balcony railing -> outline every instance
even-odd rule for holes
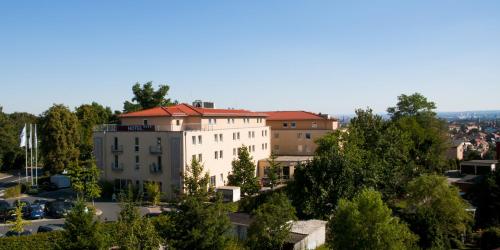
[[[114,171],[123,171],[124,169],[124,165],[125,164],[121,163],[112,162],[111,165],[111,169]]]
[[[207,131],[214,130],[215,125],[211,124],[193,123],[185,123],[179,126],[175,125],[128,125],[106,124],[96,125],[93,130],[96,132],[153,132],[174,131],[190,131],[194,130]]]
[[[162,173],[162,166],[160,165],[155,164],[157,163],[152,163],[150,166],[150,173],[156,174],[161,173]]]
[[[111,151],[114,153],[123,153],[123,145],[111,145]]]
[[[162,146],[160,145],[153,145],[155,146],[150,146],[149,149],[150,153],[153,154],[162,154]]]

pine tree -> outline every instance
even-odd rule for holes
[[[260,186],[258,180],[255,173],[256,167],[251,156],[250,155],[247,147],[244,146],[239,149],[238,155],[238,159],[232,161],[232,173],[228,177],[228,184],[234,186],[238,186],[241,188],[241,192],[243,196],[250,196],[259,192]]]

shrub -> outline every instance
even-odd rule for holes
[[[500,227],[490,227],[482,233],[481,238],[481,249],[493,249],[500,246]]]
[[[60,247],[63,240],[62,232],[54,231],[56,232],[41,233],[28,236],[10,237],[0,238],[0,250],[23,249],[38,250],[38,249],[42,250],[49,249],[56,249]]]
[[[5,188],[4,198],[13,198],[17,197],[21,195],[21,185],[17,185],[10,187],[6,189]]]

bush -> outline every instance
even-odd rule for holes
[[[55,249],[59,248],[62,241],[63,241],[63,237],[62,232],[54,231],[56,232],[41,233],[28,236],[10,237],[0,238],[0,250],[23,249],[38,250]]]
[[[21,185],[17,185],[10,187],[6,189],[5,188],[4,198],[12,198],[19,197],[21,194]]]
[[[490,227],[482,233],[481,240],[481,249],[493,249],[500,246],[500,227]]]

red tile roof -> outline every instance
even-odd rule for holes
[[[268,115],[267,119],[268,121],[279,120],[326,120],[327,118],[315,113],[304,111],[272,111],[268,112],[263,112]],[[335,120],[334,118],[330,118],[330,120]]]
[[[134,112],[132,112],[120,115],[120,117],[152,117],[165,116],[169,117],[174,116],[193,116],[216,117],[264,117],[268,116],[264,113],[254,112],[246,110],[236,109],[218,109],[200,108],[196,107],[186,104],[178,104],[178,105],[167,107],[157,107]]]

